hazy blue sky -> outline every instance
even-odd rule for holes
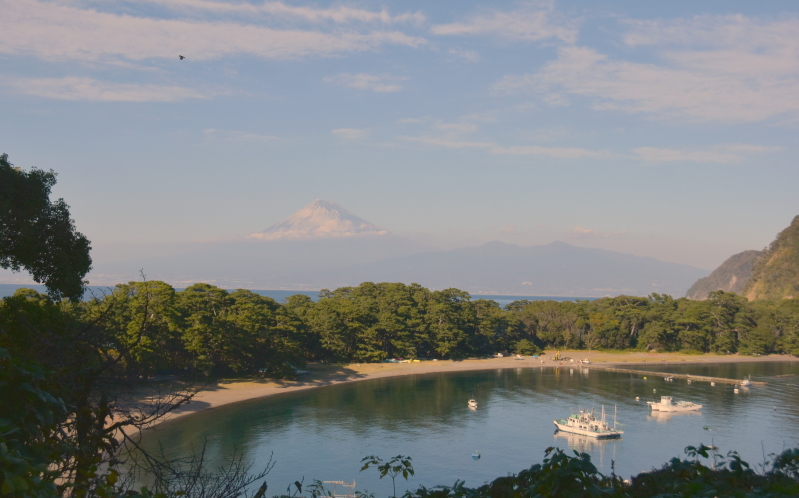
[[[799,169],[796,164],[799,109],[799,4],[793,1],[545,2],[397,1],[309,2],[186,0],[113,1],[105,0],[0,0],[0,148],[16,166],[55,169],[59,175],[55,194],[68,200],[79,229],[93,241],[96,260],[173,251],[176,243],[241,237],[272,225],[317,198],[334,200],[380,227],[448,247],[497,240],[529,245],[557,240],[712,268],[737,251],[763,248],[799,211]]]

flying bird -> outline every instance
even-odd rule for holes
[[[179,59],[182,60],[185,58],[184,56],[180,55],[179,54]]]

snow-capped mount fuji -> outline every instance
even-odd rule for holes
[[[353,237],[369,235],[386,235],[390,233],[380,228],[347,210],[336,202],[332,201],[317,199],[285,219],[261,232],[251,234],[251,237],[266,240],[302,240]]]

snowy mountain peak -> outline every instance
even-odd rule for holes
[[[360,217],[350,212],[334,201],[317,199],[282,221],[268,228],[262,232],[251,234],[252,237],[267,240],[287,239],[291,240],[350,237],[368,235],[385,235],[389,233],[379,228]]]

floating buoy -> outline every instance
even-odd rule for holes
[[[739,393],[739,389],[737,388],[738,387],[734,388],[734,393],[738,394]]]
[[[711,386],[715,386],[715,382],[711,382],[710,384]]]
[[[645,380],[647,380],[647,377],[645,376],[642,378]]]
[[[691,378],[690,380],[689,378],[687,381],[688,384],[691,384],[692,382]]]
[[[640,398],[638,397],[635,398],[636,401],[640,401]]]
[[[704,426],[703,429],[706,430],[710,430],[708,426]]]
[[[656,393],[656,389],[653,389],[653,393]]]
[[[480,453],[476,451],[472,454],[472,457],[474,461],[479,460],[481,457]]]

